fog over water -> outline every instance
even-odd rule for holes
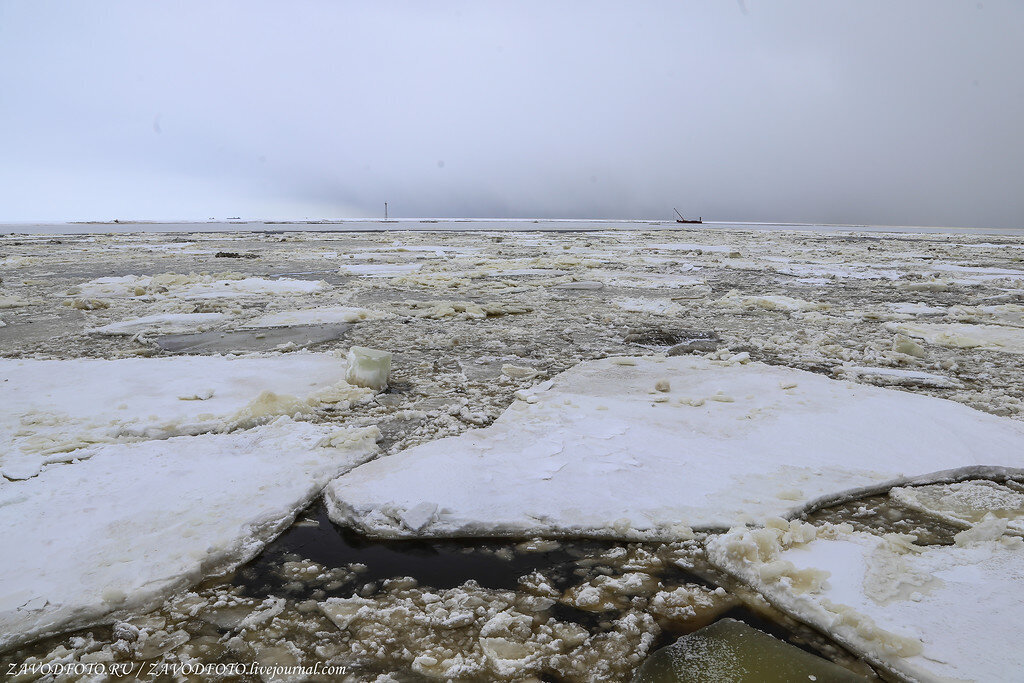
[[[74,4],[0,0],[0,222],[135,219],[194,220],[241,218],[279,219],[378,217],[387,201],[392,216],[613,218],[670,219],[672,207],[711,220],[1012,227],[1024,225],[1021,160],[1024,156],[1024,4],[1017,2],[741,2],[555,5],[540,2],[448,3],[220,2]]]

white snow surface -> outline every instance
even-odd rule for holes
[[[44,464],[82,457],[75,450],[96,442],[164,438],[229,429],[239,413],[271,392],[277,397],[306,397],[343,385],[346,361],[328,354],[294,353],[285,355],[257,357],[187,356],[109,360],[89,359],[58,360],[0,359],[0,406],[0,474],[16,480],[33,476]]]
[[[246,323],[245,328],[265,328],[304,325],[351,323],[368,320],[376,320],[386,318],[389,314],[364,308],[336,306],[271,312],[253,321]]]
[[[331,518],[378,537],[530,535],[676,539],[689,533],[686,527],[721,530],[740,523],[795,513],[811,502],[880,490],[909,481],[950,479],[994,466],[1000,471],[1024,469],[1024,425],[939,399],[835,380],[790,368],[716,361],[690,356],[606,359],[583,363],[526,392],[490,427],[428,443],[362,466],[333,482],[326,491]],[[670,391],[654,390],[664,379]]]
[[[328,480],[369,457],[375,449],[376,428],[347,431],[280,418],[272,424],[233,434],[213,434],[128,444],[107,444],[90,447],[91,458],[74,464],[50,467],[31,480],[0,483],[0,523],[4,530],[0,566],[0,651],[52,634],[114,620],[158,606],[163,599],[213,573],[227,571],[251,559],[317,495]]]
[[[771,530],[737,529],[707,541],[709,560],[755,588],[775,606],[822,631],[873,662],[911,681],[1016,681],[1024,667],[1024,650],[1020,646],[1020,615],[1024,609],[1024,548],[1019,537],[1000,537],[997,524],[993,533],[983,533],[972,539],[969,531],[957,536],[957,545],[919,547],[894,534],[882,537],[843,529],[775,552],[766,550],[771,544],[753,540]],[[820,588],[807,591],[794,586],[806,573],[828,578]]]

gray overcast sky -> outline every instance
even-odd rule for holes
[[[1024,227],[1024,2],[874,1],[569,2],[67,2],[0,0],[0,220],[316,218],[379,216],[387,200],[393,216],[670,218],[672,206],[704,219],[1013,227]]]

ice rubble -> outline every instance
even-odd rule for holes
[[[481,588],[472,581],[457,588],[435,591],[417,586],[410,578],[385,580],[383,593],[372,600],[360,597],[326,599],[317,606],[340,630],[340,635],[318,651],[319,655],[357,662],[380,660],[392,670],[410,669],[431,680],[526,680],[547,673],[567,681],[595,681],[624,680],[642,661],[656,640],[657,627],[653,616],[634,609],[609,622],[606,632],[591,634],[580,624],[558,621],[548,610],[554,602],[548,591],[539,590],[534,594]]]
[[[225,571],[251,559],[307,505],[328,480],[372,455],[379,432],[376,428],[346,430],[279,419],[272,424],[242,432],[89,447],[91,458],[75,465],[50,468],[28,481],[0,484],[0,519],[5,531],[0,563],[0,650],[58,632],[111,621],[126,614],[155,608],[164,598],[210,574]]]
[[[527,534],[676,539],[689,533],[686,527],[710,529],[797,512],[812,503],[889,487],[923,474],[926,481],[1024,467],[1024,425],[935,398],[838,381],[790,368],[683,356],[614,358],[583,363],[525,393],[491,427],[428,443],[357,468],[328,486],[327,497],[331,519],[379,537],[523,535]],[[659,381],[667,381],[670,391],[656,391]]]
[[[708,539],[708,559],[751,586],[781,610],[824,631],[878,665],[910,680],[1010,680],[1024,668],[1024,654],[1019,645],[1019,616],[1024,607],[1024,544],[1019,537],[1001,536],[1007,521],[993,518],[957,535],[955,546],[915,546],[907,535],[891,534],[880,536],[851,531],[846,525],[814,527],[808,524],[776,520],[763,529],[735,529],[725,535]]]
[[[34,476],[44,464],[84,457],[76,450],[91,443],[172,437],[251,426],[283,414],[307,413],[319,404],[358,400],[373,391],[345,384],[346,363],[330,354],[295,353],[284,356],[250,357],[184,356],[170,358],[42,360],[0,359],[0,404],[5,408],[0,413],[0,473],[15,480]]]

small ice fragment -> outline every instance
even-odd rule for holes
[[[666,379],[659,379],[655,384],[655,390],[660,392],[664,392],[666,393],[670,391],[670,382]]]
[[[635,366],[636,362],[634,358],[624,357],[617,357],[612,359],[612,363],[616,365],[627,366]]]
[[[178,396],[178,400],[187,400],[185,401],[197,400],[201,401],[210,399],[214,394],[214,390],[210,388],[205,389],[200,391]]]
[[[0,468],[0,473],[6,478],[10,480],[25,480],[36,476],[40,471],[43,463],[40,458],[25,454],[20,457],[14,455],[8,456]]]
[[[252,629],[257,627],[282,613],[286,605],[286,600],[283,598],[266,598],[260,608],[254,611],[244,618],[238,625],[238,630],[247,629]]]
[[[894,351],[919,358],[924,358],[927,354],[926,349],[908,336],[901,334],[897,334],[894,340],[892,347]]]
[[[402,523],[412,531],[420,531],[435,518],[438,507],[435,503],[427,502],[423,502],[405,511],[400,515]]]
[[[347,356],[348,368],[346,374],[346,380],[349,384],[379,390],[386,389],[390,373],[392,353],[365,347],[353,346],[349,351]]]
[[[514,379],[529,379],[537,375],[537,371],[532,368],[508,364],[504,364],[501,369],[502,374]]]

